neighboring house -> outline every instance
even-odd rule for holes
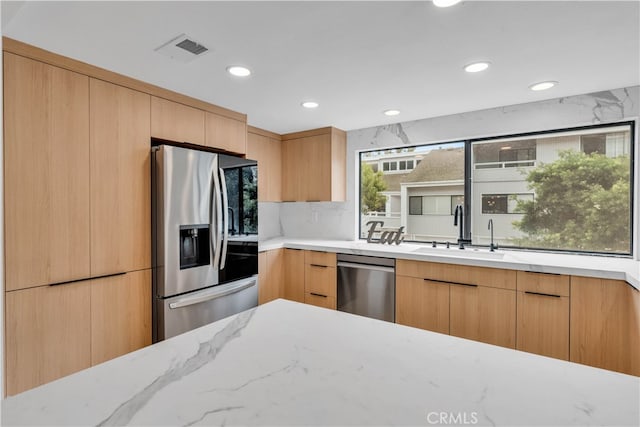
[[[494,219],[495,241],[499,244],[509,244],[511,239],[521,237],[522,233],[513,226],[513,222],[521,219],[522,215],[517,212],[517,201],[522,200],[534,200],[535,194],[529,188],[526,179],[529,172],[540,164],[556,161],[559,151],[570,150],[604,154],[610,158],[630,154],[630,136],[628,132],[598,133],[597,129],[580,133],[539,135],[529,138],[497,139],[473,143],[473,163],[471,168],[473,213],[471,219],[471,231],[474,243],[489,244],[488,219]],[[387,196],[385,212],[372,212],[362,216],[362,232],[366,230],[366,222],[372,219],[384,220],[386,229],[405,226],[406,240],[431,241],[456,241],[459,232],[453,224],[453,215],[456,205],[464,203],[464,146],[460,142],[435,146],[415,147],[415,151],[393,150],[365,153],[361,162],[370,164],[375,171],[381,170],[388,189],[382,193]]]

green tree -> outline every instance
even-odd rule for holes
[[[374,172],[372,166],[366,163],[361,163],[361,207],[362,213],[367,213],[371,211],[384,211],[386,202],[386,196],[379,193],[388,189],[383,177],[383,173],[380,171]]]
[[[544,164],[530,172],[527,177],[529,188],[535,190],[535,201],[518,201],[517,209],[524,214],[521,220],[513,223],[515,227],[524,232],[526,236],[515,241],[523,246],[547,248],[598,251],[628,252],[630,248],[630,189],[629,185],[630,163],[628,157],[610,158],[600,154],[587,154],[570,150],[559,152],[559,159],[551,163]]]

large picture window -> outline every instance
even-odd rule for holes
[[[453,212],[458,204],[465,206],[465,238],[475,245],[484,246],[490,243],[488,220],[493,220],[495,242],[502,247],[630,255],[632,250],[633,186],[633,122],[603,125],[502,137],[371,151],[360,153],[361,173],[369,169],[368,180],[361,182],[361,238],[367,235],[367,222],[373,218],[384,221],[384,228],[405,227],[405,240],[422,242],[443,241],[457,242],[458,230],[453,224]]]

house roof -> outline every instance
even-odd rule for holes
[[[386,174],[382,176],[387,184],[387,191],[399,191],[401,182],[433,182],[457,180],[464,179],[464,147],[459,148],[441,149],[433,150],[427,153],[421,153],[422,160],[409,174]]]

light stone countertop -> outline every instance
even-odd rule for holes
[[[450,249],[439,247],[433,250],[427,242],[423,244],[404,242],[399,245],[377,244],[359,241],[324,240],[289,238],[273,238],[259,243],[259,252],[280,248],[302,249],[402,259],[406,259],[518,270],[546,273],[573,275],[626,281],[640,291],[640,262],[629,258],[602,256],[553,253],[499,249],[493,254],[486,249],[475,250],[471,247],[461,251],[453,244]]]
[[[340,312],[283,300],[278,300],[189,332],[2,401],[2,425],[96,425],[181,426],[204,425],[441,425],[453,423],[501,426],[640,425],[640,378]]]

